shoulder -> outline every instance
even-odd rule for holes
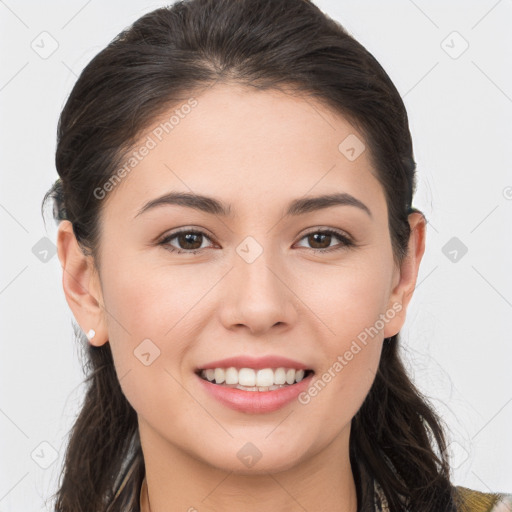
[[[498,493],[487,493],[474,490],[460,486],[456,486],[455,489],[457,497],[458,506],[461,512],[512,512],[512,494]]]

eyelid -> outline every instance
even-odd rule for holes
[[[157,237],[156,242],[157,244],[162,242],[164,240],[173,237],[182,233],[199,233],[205,236],[212,241],[215,237],[211,234],[205,228],[201,228],[192,226],[183,226],[185,227],[180,227],[173,230],[167,231],[163,234]]]
[[[300,238],[302,238],[307,235],[319,232],[329,232],[348,239],[354,242],[354,240],[352,236],[345,231],[340,229],[327,226],[318,226],[304,233]]]

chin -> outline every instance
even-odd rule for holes
[[[229,448],[217,454],[216,458],[214,452],[205,462],[210,465],[227,472],[232,472],[236,474],[249,476],[260,475],[285,471],[293,467],[299,463],[298,454],[298,450],[292,447],[288,447],[284,450],[277,448],[273,449],[269,447],[265,449],[258,450],[254,444],[248,442],[234,449]]]

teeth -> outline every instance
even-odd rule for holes
[[[277,368],[274,373],[274,383],[277,384],[285,384],[286,380],[286,372],[284,368]]]
[[[257,382],[258,387],[268,387],[274,385],[275,383],[274,371],[269,368],[264,369],[259,369],[255,375],[255,386]],[[239,383],[243,385],[247,385],[241,380],[243,368],[240,372],[240,379]],[[249,370],[253,372],[255,370]]]
[[[225,371],[225,383],[228,384],[237,384],[239,383],[238,378],[239,380],[237,369],[232,367],[231,368],[227,368]]]
[[[225,368],[219,368],[202,370],[201,376],[207,380],[219,384],[223,384],[245,390],[263,391],[276,389],[285,385],[291,385],[296,382],[300,382],[304,377],[305,371],[301,369],[297,370],[290,368],[287,369],[282,367],[274,369],[268,368],[255,370],[250,368],[244,368],[238,369],[234,367]]]
[[[225,378],[225,374],[224,369],[220,368],[216,368],[214,371],[214,375],[215,381],[217,384],[224,382]]]

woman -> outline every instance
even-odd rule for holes
[[[340,26],[307,0],[190,0],[144,15],[100,52],[82,72],[60,116],[56,162],[59,178],[45,198],[53,197],[55,218],[60,222],[57,242],[66,299],[85,336],[90,371],[84,405],[71,433],[55,509],[59,511],[279,510],[402,511],[510,510],[510,497],[452,486],[441,421],[407,376],[399,355],[399,337],[425,248],[425,216],[411,205],[415,186],[415,164],[406,111],[398,92],[378,62]]]

